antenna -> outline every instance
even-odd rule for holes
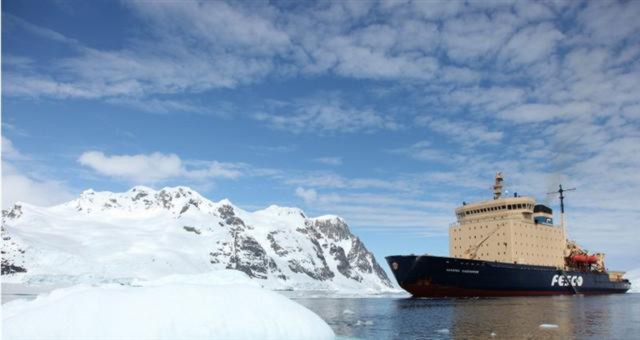
[[[566,228],[564,220],[564,212],[565,214],[564,205],[564,201],[565,195],[564,197],[564,192],[569,191],[575,191],[576,189],[577,188],[563,189],[563,188],[561,184],[559,186],[559,190],[554,192],[550,192],[546,194],[548,195],[559,194],[561,211],[561,224],[566,239]]]

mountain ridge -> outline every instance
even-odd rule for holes
[[[110,279],[119,278],[156,278],[163,275],[200,273],[220,269],[236,269],[242,271],[265,286],[274,289],[313,289],[330,290],[357,289],[377,291],[391,289],[392,283],[361,240],[351,232],[345,220],[333,214],[310,218],[299,208],[273,205],[251,212],[239,208],[226,199],[214,203],[189,187],[167,187],[157,190],[142,186],[136,186],[125,192],[99,192],[89,189],[82,192],[77,199],[55,206],[46,208],[18,202],[3,212],[2,220],[3,254],[2,271],[4,279],[23,280],[86,277]]]

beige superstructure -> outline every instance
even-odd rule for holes
[[[498,172],[494,189],[494,199],[470,204],[464,204],[456,209],[457,223],[452,224],[449,229],[449,252],[452,257],[511,263],[551,266],[561,268],[565,266],[565,250],[567,246],[565,232],[562,226],[554,226],[552,212],[548,207],[540,205],[536,206],[535,199],[528,197],[502,197],[502,176]]]

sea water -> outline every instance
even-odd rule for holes
[[[640,338],[640,293],[619,295],[492,298],[443,299],[418,299],[403,297],[365,298],[333,298],[329,297],[309,298],[300,295],[292,297],[295,301],[307,307],[323,318],[333,329],[338,336],[349,338],[376,339],[464,339],[472,338],[495,339],[623,339]]]
[[[336,297],[323,292],[280,292],[316,313],[330,325],[338,337],[342,339],[507,339],[633,339],[640,338],[640,292],[617,295],[587,296],[517,297],[510,298],[416,299],[404,295],[376,297]],[[19,289],[3,284],[2,303],[17,299],[32,299],[44,291],[23,288]]]

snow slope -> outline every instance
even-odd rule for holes
[[[333,331],[321,318],[309,310],[277,293],[257,287],[245,274],[228,270],[208,273],[206,284],[188,283],[179,283],[181,278],[176,277],[144,287],[136,287],[113,285],[100,287],[78,286],[57,290],[31,301],[19,300],[2,305],[2,339],[316,339],[334,339]]]
[[[197,274],[219,269],[238,269],[270,289],[354,290],[372,292],[390,289],[391,283],[372,255],[358,238],[352,234],[344,221],[336,216],[309,218],[300,209],[273,206],[254,212],[248,212],[240,209],[227,200],[212,202],[187,187],[164,188],[158,191],[139,186],[122,193],[85,191],[76,199],[58,206],[47,208],[18,203],[3,213],[2,233],[3,241],[2,273],[4,282],[44,283],[131,282],[135,279],[153,279],[174,274]]]

